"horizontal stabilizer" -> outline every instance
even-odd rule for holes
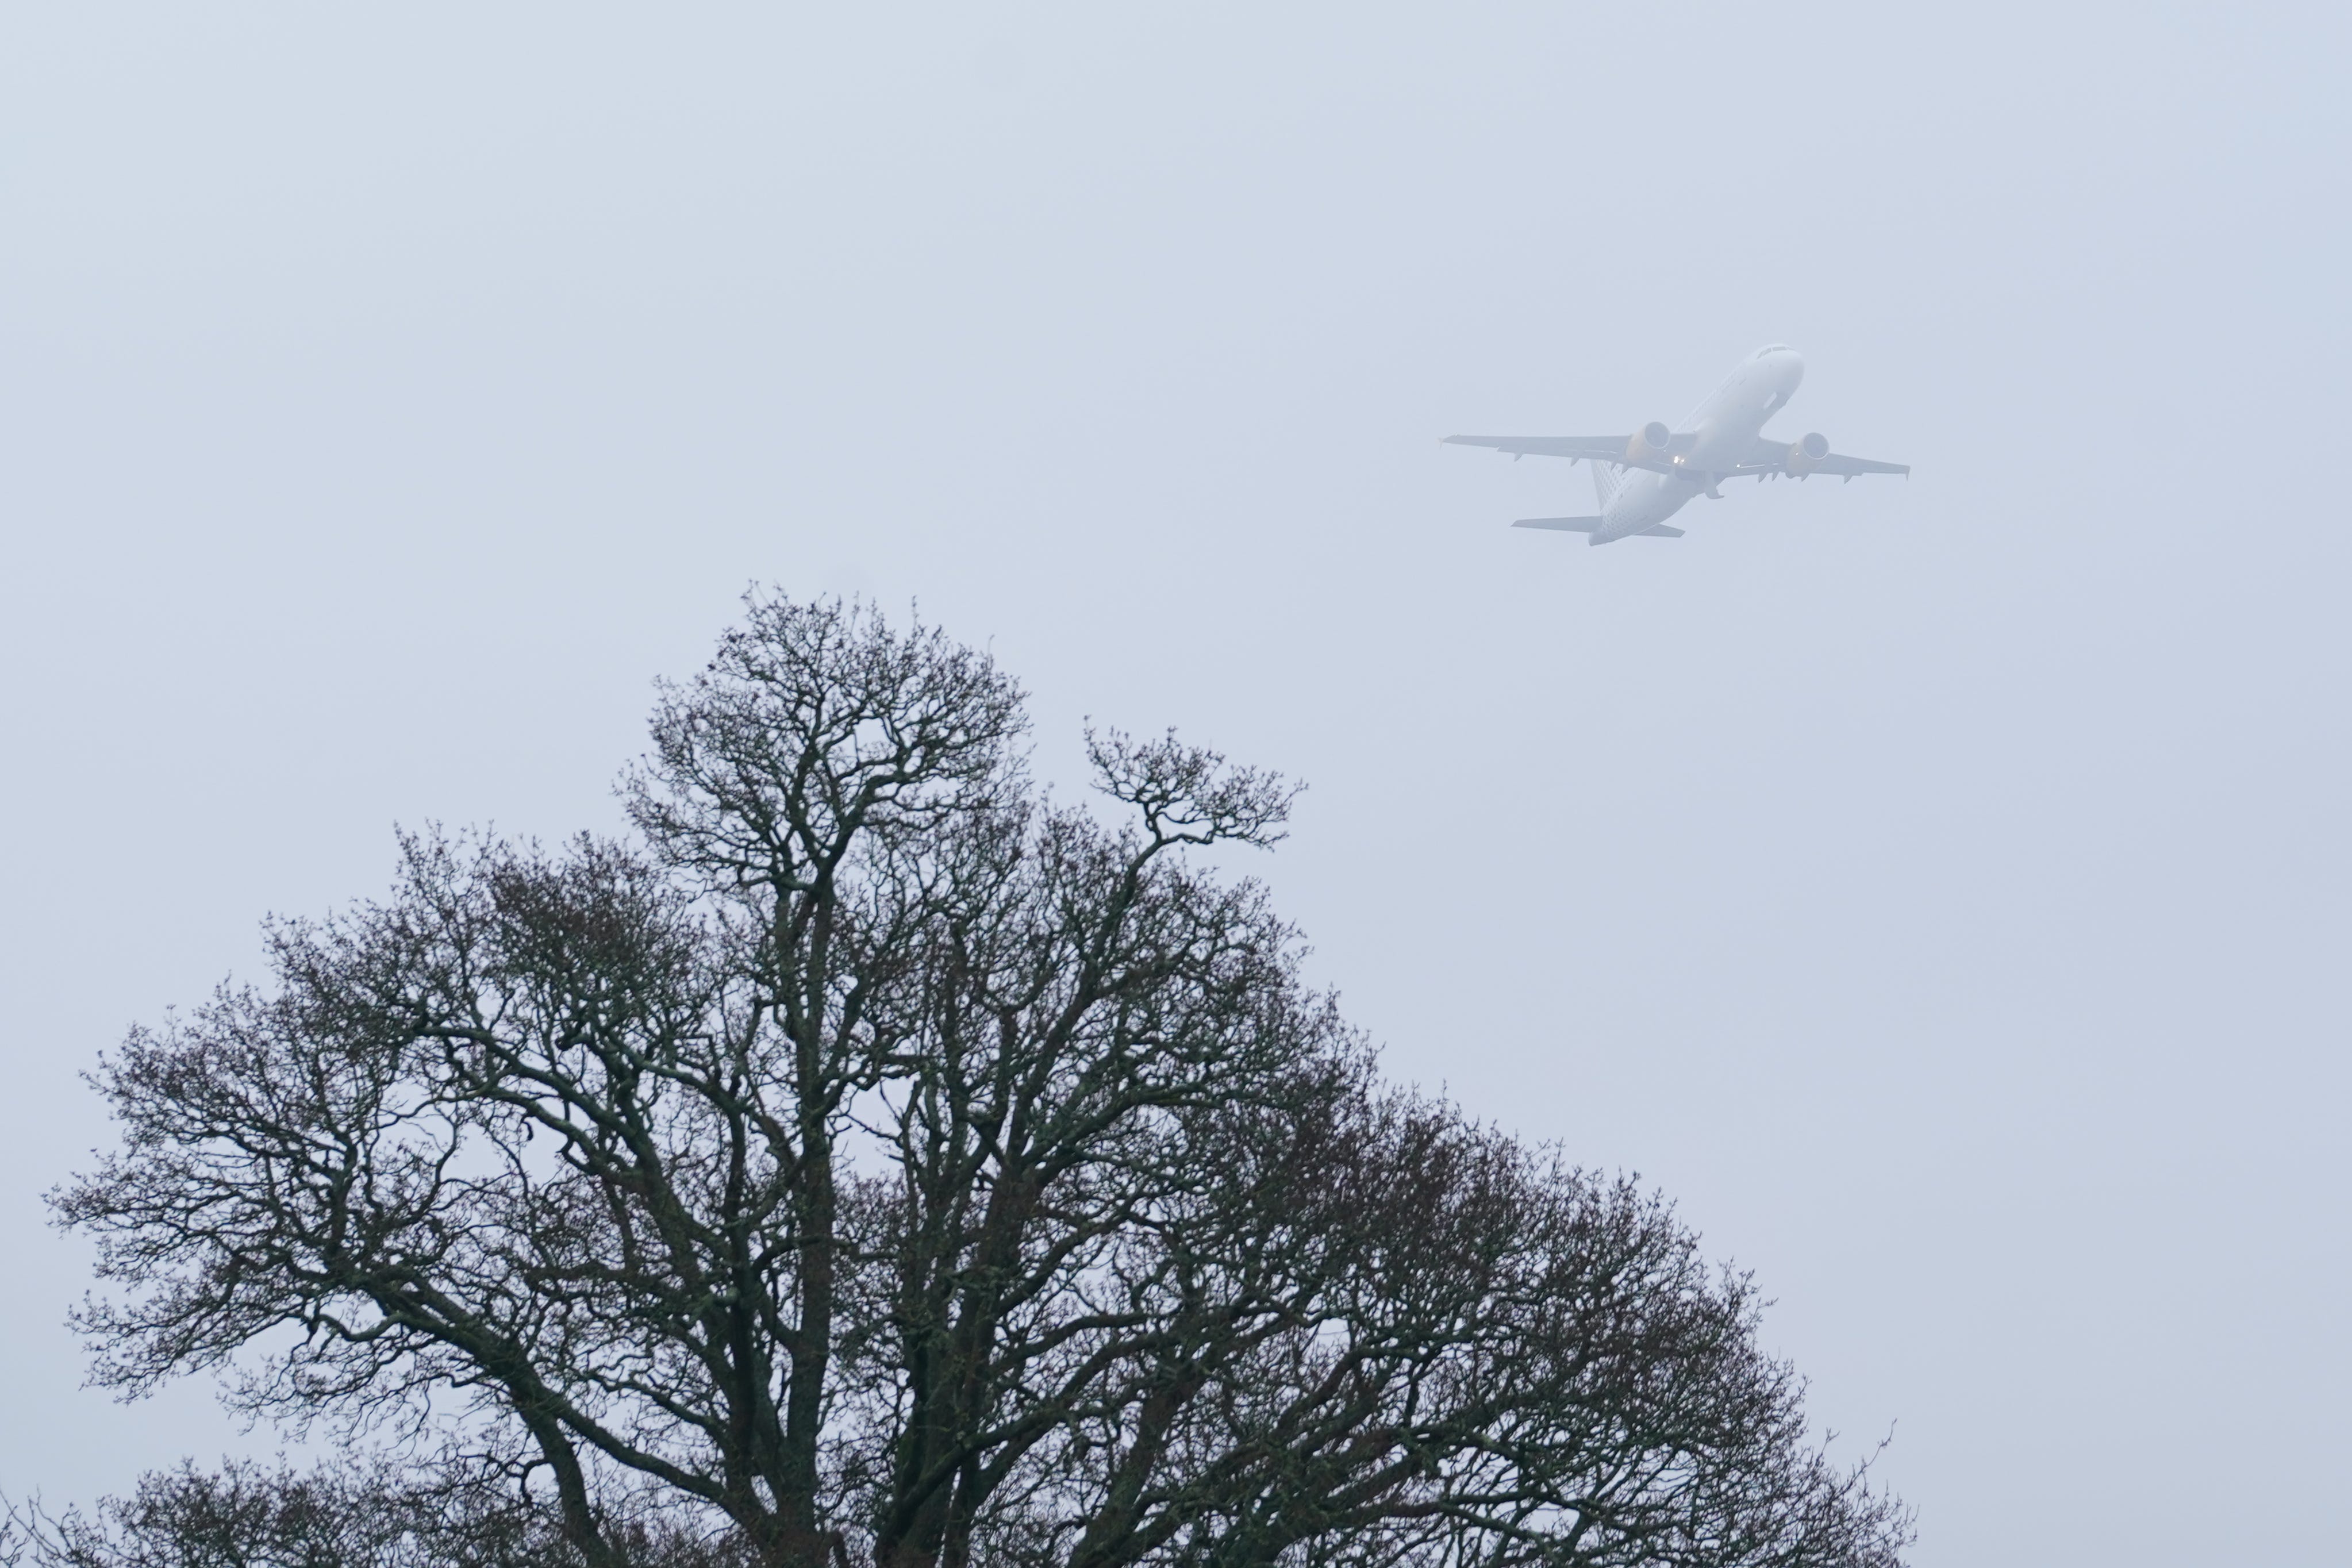
[[[1571,517],[1568,518],[1541,518],[1517,520],[1512,527],[1593,534],[1601,529],[1604,520],[1598,517]],[[1635,531],[1637,536],[1682,537],[1686,531],[1659,523]]]

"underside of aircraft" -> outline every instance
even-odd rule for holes
[[[1484,447],[1522,457],[1530,455],[1591,461],[1601,510],[1598,516],[1521,519],[1514,527],[1584,533],[1594,545],[1633,536],[1681,537],[1685,531],[1666,525],[1666,520],[1695,496],[1722,500],[1722,480],[1832,475],[1843,480],[1872,474],[1910,474],[1909,466],[1839,454],[1819,432],[1790,439],[1764,437],[1760,426],[1787,402],[1803,377],[1803,359],[1787,345],[1772,344],[1756,351],[1693,413],[1681,431],[1657,420],[1624,436],[1448,436],[1444,443]]]

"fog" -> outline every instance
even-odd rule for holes
[[[2347,24],[2335,8],[2284,6],[1005,8],[261,6],[14,6],[0,22],[0,647],[5,657],[0,1142],[0,1487],[86,1499],[181,1455],[270,1449],[193,1384],[131,1407],[88,1390],[64,1312],[89,1284],[87,1248],[47,1230],[38,1195],[110,1136],[78,1074],[128,1027],[257,968],[257,921],[383,891],[397,823],[610,830],[656,675],[697,668],[748,583],[869,595],[989,646],[1034,694],[1039,769],[1076,789],[1082,721],[1181,733],[1309,781],[1290,843],[1255,862],[1392,1069],[1593,1166],[1637,1171],[1774,1298],[1766,1340],[1797,1361],[1847,1453],[1895,1433],[1882,1473],[1921,1510],[1920,1565],[2340,1562],[2352,1254],[2347,1140]],[[1597,434],[1677,417],[1759,343],[1801,348],[1806,384],[1769,429],[1916,467],[1911,479],[1733,486],[1676,517],[1689,537],[1591,548],[1509,520],[1592,510],[1584,469],[1438,445],[1450,431]]]

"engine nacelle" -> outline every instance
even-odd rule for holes
[[[1637,462],[1662,460],[1667,457],[1672,437],[1671,429],[1664,422],[1653,421],[1646,425],[1628,441],[1627,458]]]
[[[1809,473],[1830,454],[1830,446],[1825,437],[1818,433],[1809,433],[1790,447],[1787,457],[1787,469],[1792,474]]]

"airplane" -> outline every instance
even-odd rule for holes
[[[1770,344],[1755,351],[1688,416],[1681,432],[1654,420],[1630,436],[1573,437],[1446,436],[1444,442],[1524,455],[1558,456],[1590,460],[1600,507],[1599,516],[1521,519],[1513,527],[1586,533],[1592,546],[1633,536],[1681,537],[1686,531],[1667,525],[1667,520],[1698,494],[1720,500],[1720,480],[1744,477],[1835,475],[1848,481],[1860,474],[1909,474],[1909,466],[1838,455],[1820,433],[1810,433],[1792,442],[1762,437],[1762,424],[1787,403],[1803,378],[1802,356],[1787,345]]]

